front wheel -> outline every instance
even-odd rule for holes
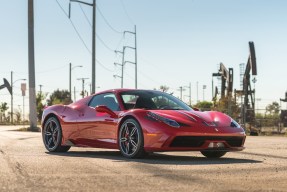
[[[123,156],[130,158],[139,158],[145,156],[144,146],[144,142],[142,130],[138,122],[131,118],[126,120],[125,120],[123,124],[121,125],[118,136],[118,139],[120,151]]]
[[[70,146],[63,146],[61,145],[62,137],[62,129],[60,124],[58,120],[54,117],[50,117],[46,122],[44,125],[42,132],[42,136],[44,144],[46,148],[49,152],[67,152],[70,148]]]
[[[227,152],[223,151],[201,151],[201,152],[205,157],[210,158],[219,158],[225,155]]]

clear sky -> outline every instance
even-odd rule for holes
[[[107,89],[120,87],[120,79],[112,76],[120,74],[120,67],[113,64],[121,61],[120,55],[115,55],[114,49],[122,51],[122,46],[134,46],[134,36],[127,34],[124,38],[121,32],[126,30],[133,31],[137,25],[138,51],[138,88],[149,89],[157,88],[161,85],[167,85],[175,95],[179,96],[178,87],[192,85],[192,102],[196,102],[196,82],[199,82],[199,101],[203,98],[202,86],[207,85],[205,92],[205,100],[211,100],[211,74],[217,72],[218,65],[221,61],[228,67],[234,68],[234,88],[239,89],[239,63],[246,63],[249,53],[248,41],[254,41],[256,53],[258,73],[256,87],[256,97],[261,99],[259,106],[264,108],[265,105],[284,97],[287,79],[286,71],[287,57],[287,14],[286,9],[287,1],[283,0],[158,0],[97,0],[97,59],[101,64],[97,63],[96,82],[98,91]],[[68,89],[69,83],[69,62],[75,65],[83,65],[83,68],[74,68],[72,82],[77,91],[77,98],[80,98],[81,83],[77,78],[88,78],[86,87],[89,91],[89,83],[91,79],[91,27],[89,22],[91,22],[92,10],[89,6],[72,3],[71,19],[87,47],[82,43],[66,15],[61,9],[56,0],[35,0],[35,51],[36,87],[38,92],[41,83],[43,92],[51,93],[56,89]],[[14,81],[21,78],[28,78],[27,0],[1,1],[0,12],[0,85],[3,77],[10,81],[10,72],[14,71]],[[125,67],[124,82],[124,88],[134,88],[134,65],[128,63]],[[15,108],[22,103],[20,88],[21,80],[14,83],[15,97]],[[0,102],[10,102],[10,97],[7,90],[0,90]],[[67,14],[68,12],[69,0],[57,0]],[[126,57],[129,61],[134,61],[134,51],[128,50]],[[188,92],[187,89],[184,93],[184,100],[188,101]],[[28,97],[26,96],[25,105],[28,106]]]

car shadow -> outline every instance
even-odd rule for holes
[[[70,152],[63,153],[45,152],[50,155],[70,157],[91,158],[106,159],[113,160],[119,162],[136,162],[148,164],[152,164],[175,165],[196,165],[219,164],[234,164],[255,163],[262,163],[262,161],[248,159],[234,158],[224,157],[216,159],[206,158],[207,157],[187,156],[183,156],[158,153],[152,153],[145,157],[146,158],[138,159],[130,159],[123,157],[119,151],[68,151]]]

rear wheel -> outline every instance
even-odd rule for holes
[[[225,155],[227,152],[223,151],[201,151],[201,152],[205,157],[210,158],[219,158]]]
[[[129,158],[140,158],[145,156],[144,145],[142,130],[138,122],[131,118],[124,121],[120,128],[118,137],[119,147],[122,155]]]
[[[67,152],[70,148],[70,146],[63,146],[61,145],[62,139],[62,129],[60,124],[56,117],[50,117],[46,122],[44,125],[42,132],[42,136],[44,144],[46,148],[49,152]]]

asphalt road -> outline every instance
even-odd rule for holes
[[[68,153],[48,153],[45,149],[42,142],[40,133],[9,131],[17,127],[10,127],[0,126],[0,191],[133,191],[137,192],[142,191],[287,191],[287,137],[248,137],[246,143],[246,149],[242,152],[237,152],[229,153],[221,159],[213,160],[207,159],[198,152],[180,152],[156,153],[145,159],[130,160],[122,157],[118,151],[102,149],[80,148],[71,148]]]

